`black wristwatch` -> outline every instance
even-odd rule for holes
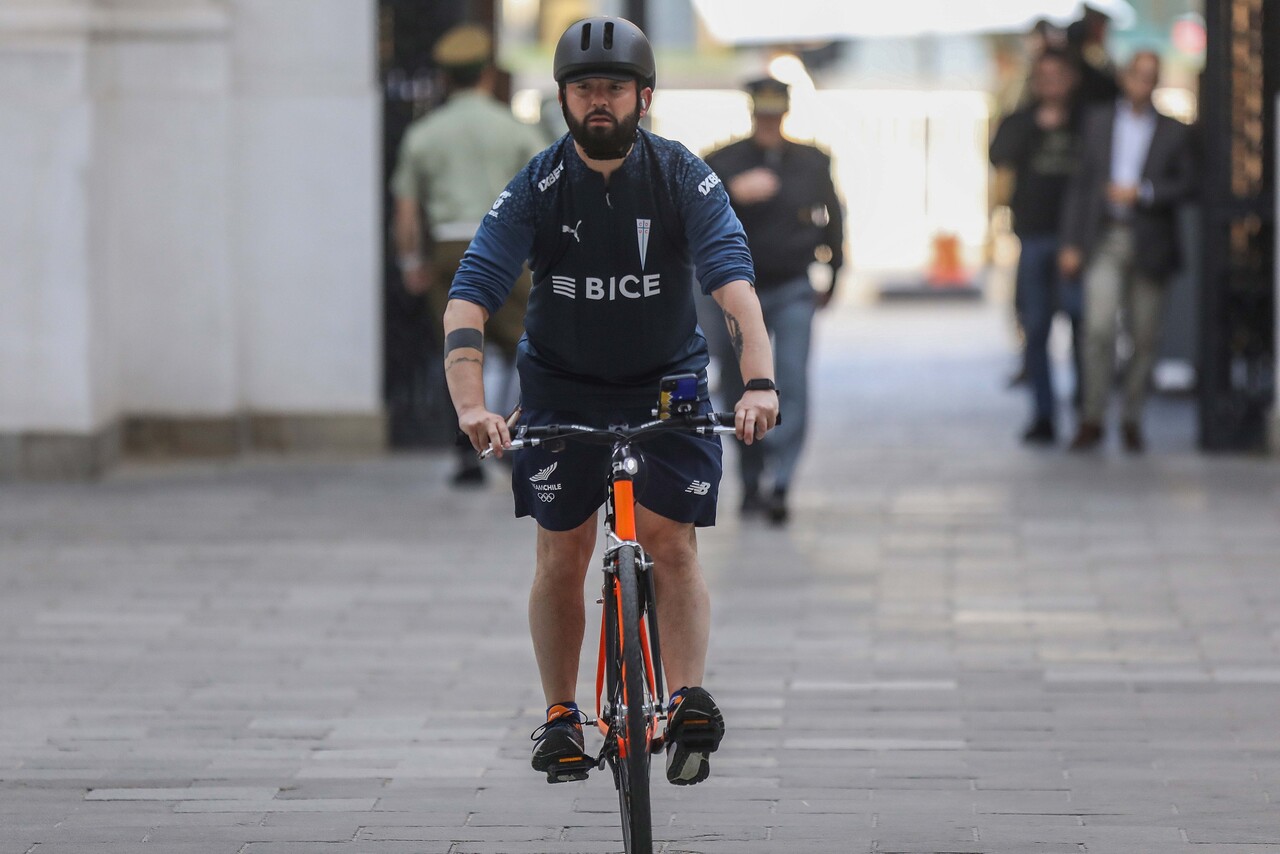
[[[747,381],[744,386],[744,391],[768,390],[780,395],[780,391],[772,379],[764,378],[755,378]]]

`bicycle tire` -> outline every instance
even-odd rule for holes
[[[647,689],[646,669],[641,644],[640,625],[641,613],[636,551],[629,546],[618,550],[616,575],[621,603],[621,649],[620,686],[627,710],[625,723],[626,751],[620,750],[615,770],[626,854],[652,854],[652,823],[649,785],[650,775],[650,757],[648,723],[645,713],[645,704],[653,701],[646,697]]]

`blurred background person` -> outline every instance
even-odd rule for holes
[[[1071,23],[1066,30],[1066,47],[1077,69],[1079,77],[1079,99],[1083,104],[1110,103],[1120,95],[1115,66],[1106,48],[1106,41],[1111,18],[1100,9],[1085,4],[1081,19]]]
[[[788,495],[806,435],[808,404],[808,369],[814,311],[828,306],[834,296],[843,259],[843,210],[832,180],[830,155],[817,148],[785,139],[781,127],[790,105],[788,85],[774,79],[759,79],[744,86],[752,100],[753,128],[750,136],[712,152],[705,158],[726,186],[733,209],[744,227],[756,270],[755,287],[774,346],[775,372],[785,416],[765,442],[739,446],[739,468],[743,491],[742,512],[746,516],[765,514],[773,524],[784,524],[789,518]],[[744,390],[735,355],[724,351],[728,337],[720,335],[721,394],[726,401],[736,401]],[[831,269],[831,285],[826,291],[816,291],[810,279],[810,268],[819,252]],[[765,476],[771,481],[767,494],[762,488]]]
[[[444,346],[442,319],[452,278],[481,220],[510,180],[545,144],[534,128],[515,119],[508,107],[494,98],[497,69],[493,66],[491,38],[482,26],[462,23],[441,36],[432,54],[436,63],[444,72],[449,95],[446,103],[413,124],[405,134],[391,182],[396,201],[394,228],[399,267],[407,291],[427,297],[436,342]],[[516,346],[521,336],[531,280],[526,269],[503,308],[488,319],[485,339],[495,344],[504,354],[507,382],[516,383],[513,367]],[[483,484],[485,475],[469,446],[460,446],[453,484],[460,486]],[[506,392],[494,405],[501,406],[513,395]]]
[[[1084,270],[1085,322],[1084,394],[1081,422],[1070,449],[1080,451],[1094,448],[1103,440],[1103,423],[1114,374],[1118,313],[1123,307],[1134,349],[1123,382],[1122,439],[1126,451],[1139,454],[1146,446],[1140,418],[1156,357],[1169,278],[1179,265],[1181,256],[1176,215],[1178,207],[1195,189],[1195,172],[1189,127],[1157,111],[1151,100],[1160,75],[1160,57],[1150,50],[1136,53],[1120,77],[1124,97],[1113,104],[1096,106],[1087,114],[1082,135],[1081,167],[1072,180],[1063,222],[1063,245],[1060,262],[1063,275],[1073,276]]]
[[[1069,57],[1061,51],[1047,48],[1034,62],[1031,75],[1032,102],[1009,115],[1000,124],[989,149],[992,165],[1011,170],[1013,185],[1010,201],[1014,232],[1020,243],[1014,298],[1024,330],[1024,357],[1031,394],[1032,417],[1021,438],[1028,443],[1050,444],[1056,441],[1057,402],[1048,350],[1048,341],[1055,315],[1062,310],[1071,319],[1074,358],[1080,309],[1080,287],[1077,280],[1059,275],[1058,264],[1060,218],[1069,179],[1077,164],[1079,112],[1073,99],[1077,76]]]

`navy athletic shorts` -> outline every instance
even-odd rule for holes
[[[561,450],[553,451],[541,446],[513,452],[512,486],[517,517],[532,516],[541,527],[554,531],[572,530],[588,519],[605,502],[607,481],[610,471],[610,446],[578,443],[567,439]],[[643,439],[632,446],[642,466],[635,480],[636,502],[663,517],[701,527],[715,525],[718,490],[722,473],[722,446],[718,436],[705,437],[673,432]],[[572,423],[603,427],[616,423],[637,424],[654,419],[650,409],[622,410],[606,414],[551,410],[523,410],[519,424],[535,426]],[[702,401],[702,412],[713,411],[710,402]]]

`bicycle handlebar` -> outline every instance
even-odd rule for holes
[[[666,419],[655,420],[632,426],[623,424],[595,427],[573,424],[562,424],[539,426],[526,426],[517,429],[517,435],[504,450],[517,450],[528,447],[536,447],[547,441],[564,439],[595,444],[612,444],[620,440],[632,441],[662,432],[673,431],[705,436],[731,434],[735,432],[735,413],[712,412],[698,415],[674,415]],[[479,453],[480,460],[492,455],[492,448],[487,448]]]

